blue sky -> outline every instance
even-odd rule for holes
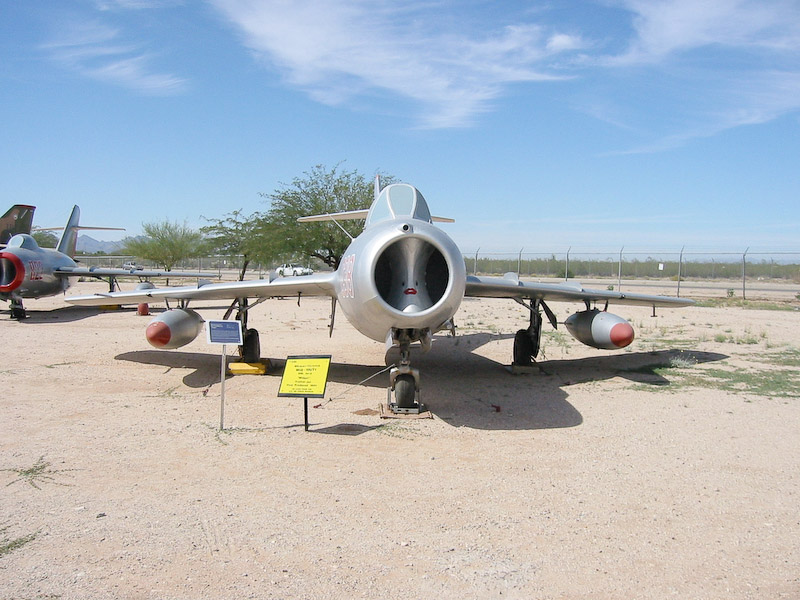
[[[318,164],[355,169],[370,177],[378,169],[419,187],[436,214],[456,218],[455,225],[443,225],[464,251],[557,252],[566,247],[721,250],[800,250],[800,3],[796,0],[630,0],[498,2],[471,0],[384,1],[126,0],[41,1],[0,4],[0,104],[4,118],[0,143],[0,197],[4,203],[36,204],[36,226],[62,226],[73,203],[81,206],[83,224],[127,227],[127,235],[139,234],[142,222],[184,221],[194,228],[239,208],[247,213],[268,208],[258,192],[271,192]],[[118,239],[113,232],[96,232],[95,238]]]

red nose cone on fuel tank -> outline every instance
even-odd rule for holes
[[[168,344],[172,336],[172,333],[169,326],[165,323],[160,321],[154,321],[146,328],[146,338],[151,345],[157,348],[162,348]]]
[[[618,323],[613,326],[610,332],[610,341],[618,348],[622,348],[631,344],[634,339],[634,331],[632,326],[628,322]]]

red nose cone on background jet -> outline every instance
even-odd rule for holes
[[[610,341],[618,348],[622,348],[631,344],[634,339],[634,331],[632,326],[628,322],[618,323],[613,326],[610,332]]]
[[[146,328],[146,338],[151,345],[157,348],[162,348],[168,344],[172,336],[172,333],[169,326],[165,323],[160,321],[154,321]]]
[[[19,257],[12,253],[4,252],[0,252],[0,292],[6,293],[11,292],[20,286],[25,278],[25,269]]]

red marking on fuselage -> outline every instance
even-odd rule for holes
[[[417,290],[414,288],[409,287],[404,290],[404,294],[409,295],[415,295],[417,294]]]

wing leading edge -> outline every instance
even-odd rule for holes
[[[143,270],[115,268],[85,267],[58,267],[52,271],[56,275],[72,277],[77,276],[104,277],[135,277],[144,278],[148,277],[171,278],[190,278],[194,277],[201,278],[217,278],[216,274],[210,273],[155,270]]]
[[[692,305],[695,301],[685,298],[620,292],[584,288],[577,282],[552,283],[522,282],[516,279],[467,276],[465,296],[474,297],[513,298],[524,298],[542,300],[593,302],[597,301],[630,305],[641,305],[657,307],[683,307]]]
[[[300,294],[310,296],[335,296],[336,272],[297,277],[280,278],[272,281],[264,280],[241,281],[217,283],[206,283],[193,286],[171,287],[87,295],[66,297],[65,302],[82,306],[94,306],[135,304],[160,300],[218,300],[242,298],[264,298],[296,295]]]

